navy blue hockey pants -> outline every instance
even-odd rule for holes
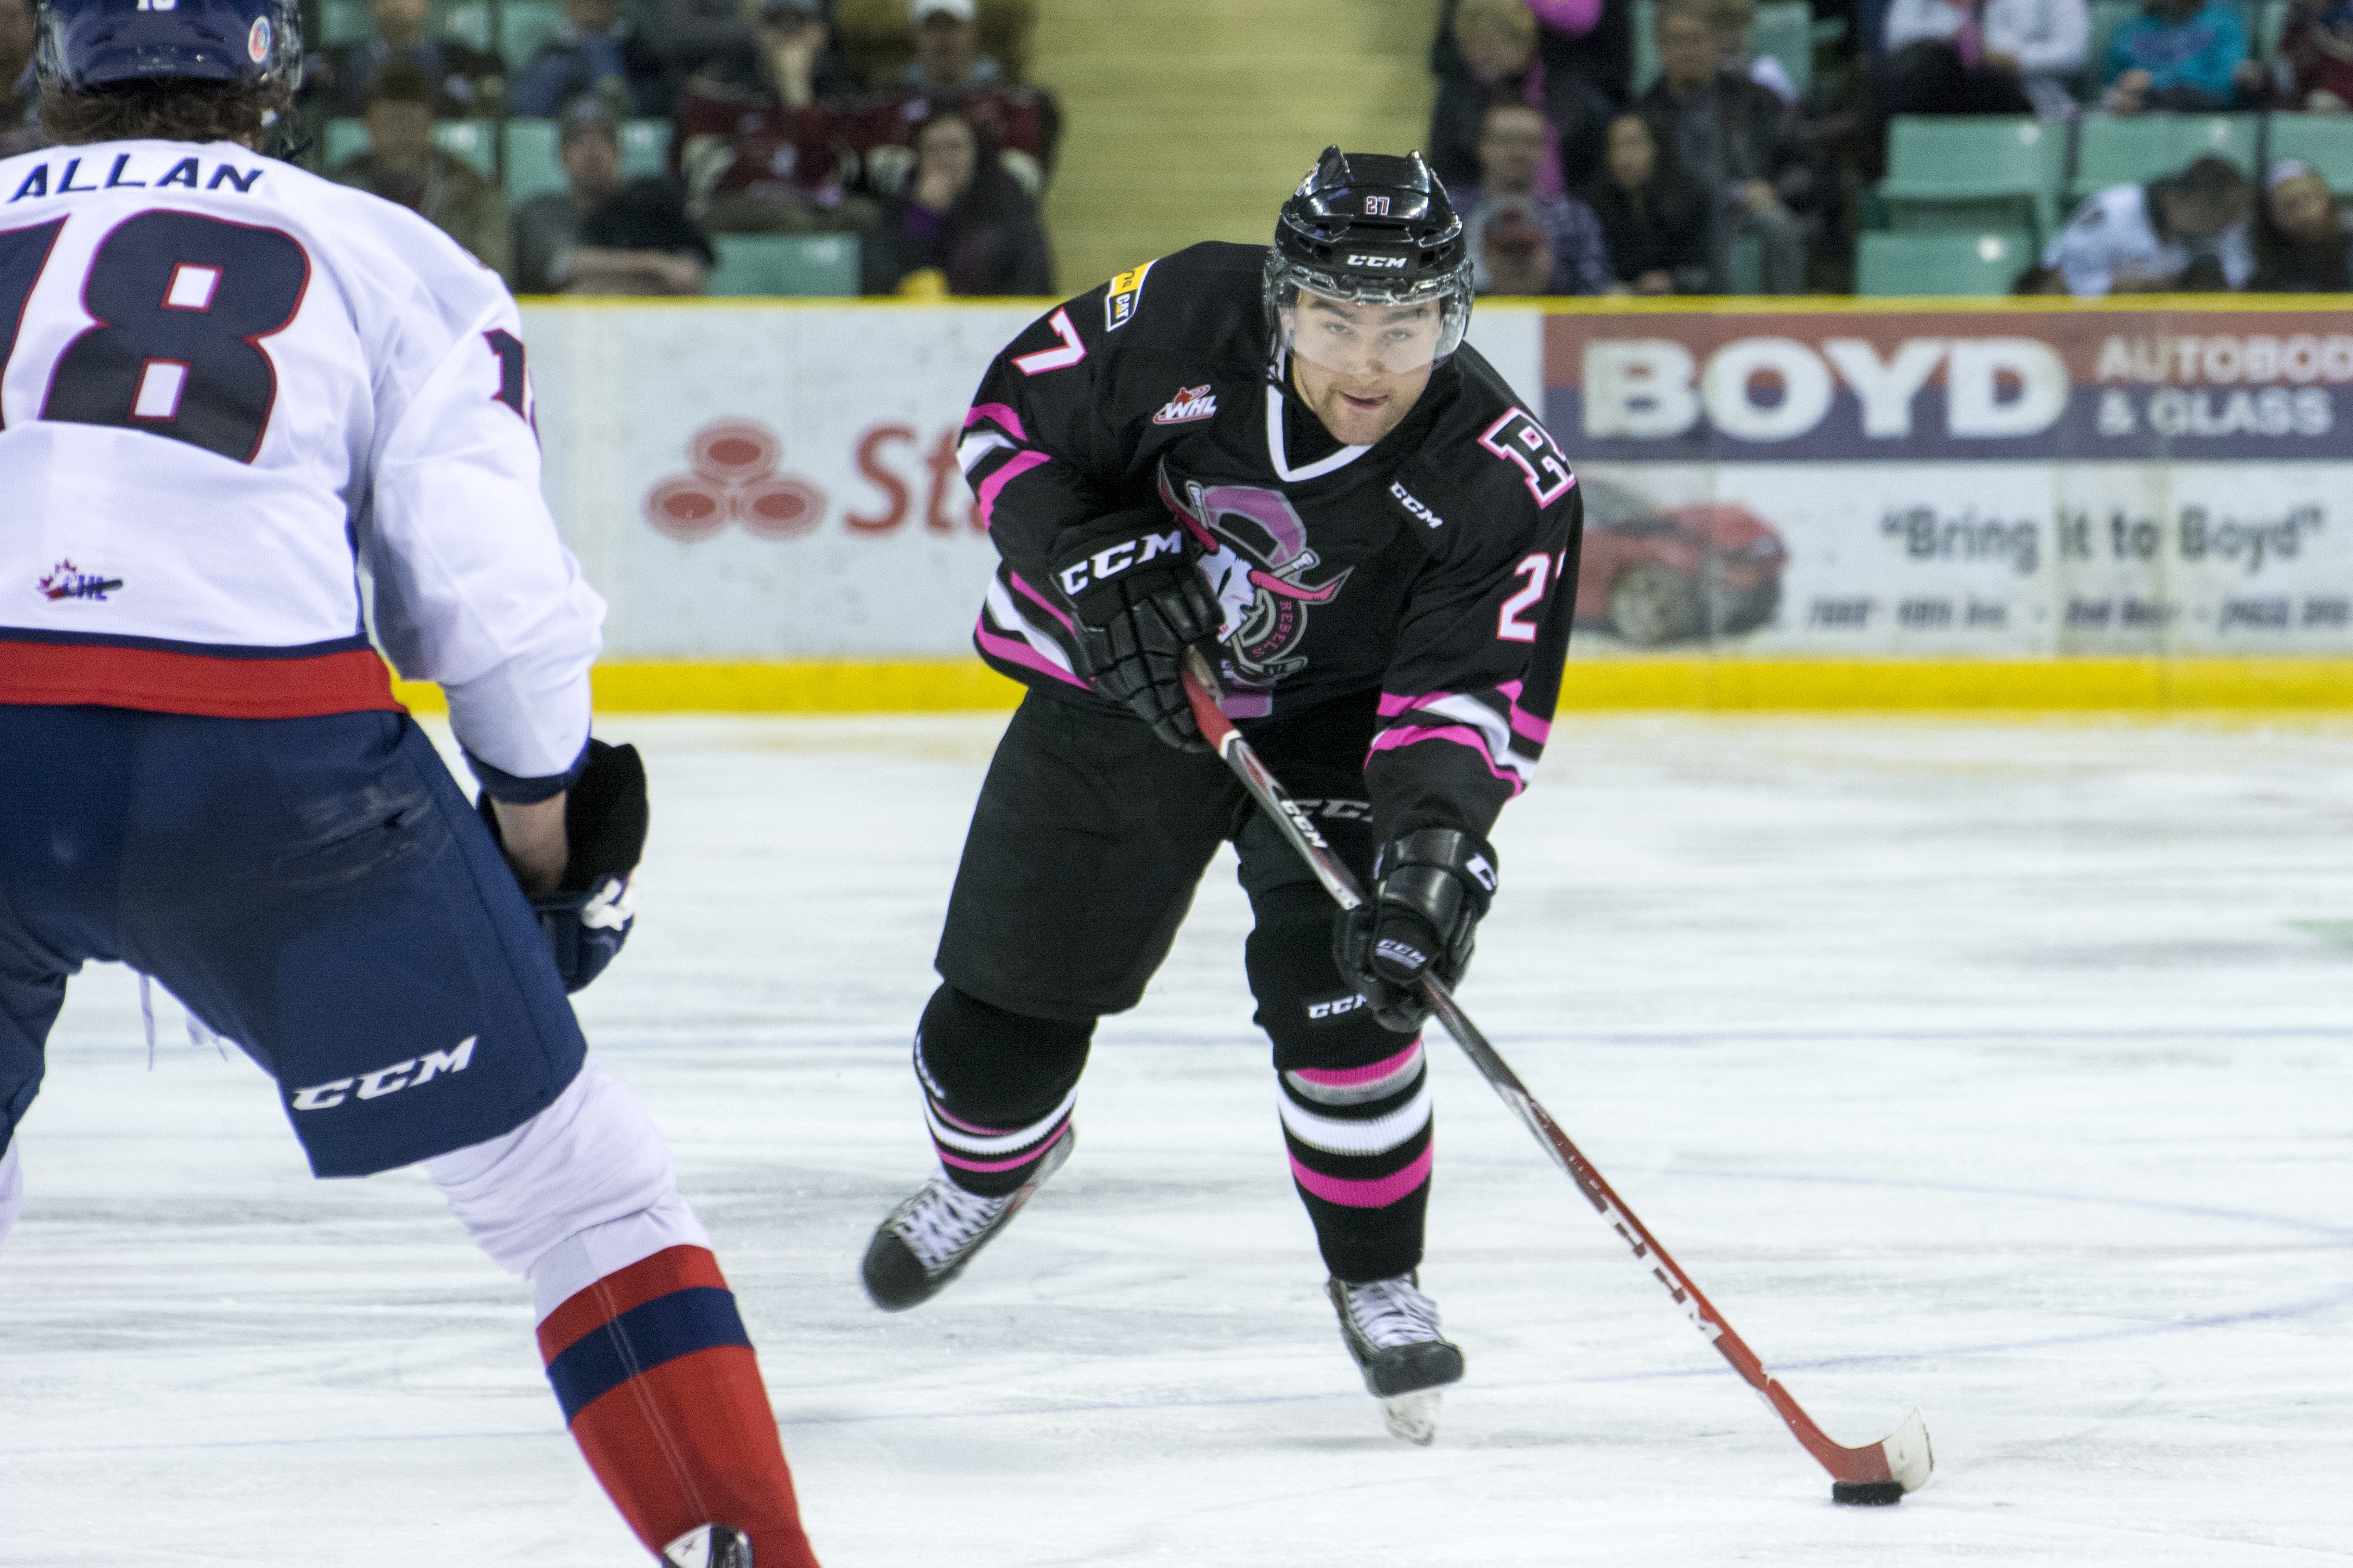
[[[508,867],[427,739],[406,714],[380,711],[283,721],[210,718],[105,708],[0,706],[0,1149],[34,1100],[44,1073],[44,1045],[71,976],[86,960],[120,961],[153,975],[211,1028],[238,1044],[272,1076],[313,1169],[321,1176],[367,1174],[449,1152],[508,1132],[553,1101],[579,1071],[586,1047],[541,931]]]

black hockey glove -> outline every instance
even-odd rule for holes
[[[1491,847],[1470,834],[1435,827],[1409,834],[1383,847],[1376,859],[1374,889],[1369,904],[1340,912],[1335,931],[1335,957],[1344,975],[1371,1005],[1377,1020],[1391,1031],[1409,1034],[1421,1026],[1430,1012],[1418,984],[1426,972],[1451,989],[1461,981],[1472,956],[1477,922],[1486,914],[1497,884],[1496,858]]]
[[[634,923],[634,873],[639,862],[649,822],[646,774],[633,745],[616,746],[591,739],[587,766],[570,789],[565,807],[569,858],[557,889],[530,900],[568,994],[586,988],[612,961],[625,942]],[[491,800],[485,793],[477,803],[494,841],[503,842]]]
[[[1100,519],[1083,550],[1074,548],[1055,564],[1055,581],[1073,605],[1079,671],[1100,694],[1133,708],[1164,742],[1183,751],[1207,751],[1184,692],[1180,671],[1186,647],[1215,638],[1222,616],[1198,570],[1183,525],[1164,511],[1153,509]]]

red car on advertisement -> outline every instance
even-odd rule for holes
[[[1630,486],[1581,471],[1577,479],[1585,499],[1585,529],[1574,614],[1577,626],[1609,631],[1636,647],[1656,647],[1697,637],[1741,634],[1769,623],[1778,609],[1788,552],[1778,532],[1749,510],[1731,502],[1662,507]]]

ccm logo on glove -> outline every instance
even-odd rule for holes
[[[1092,584],[1102,583],[1164,555],[1177,556],[1182,554],[1184,537],[1181,528],[1164,533],[1148,533],[1115,543],[1060,570],[1057,577],[1065,594],[1075,598]]]

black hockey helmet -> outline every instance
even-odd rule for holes
[[[1436,302],[1443,319],[1433,359],[1440,362],[1459,347],[1468,323],[1472,300],[1472,268],[1463,224],[1421,155],[1348,154],[1333,145],[1325,150],[1280,214],[1265,271],[1264,302],[1271,331],[1278,344],[1283,342],[1282,316],[1301,289],[1343,300],[1396,305]]]
[[[174,79],[299,87],[302,53],[299,0],[40,0],[35,65],[37,77],[76,92],[132,81]]]

